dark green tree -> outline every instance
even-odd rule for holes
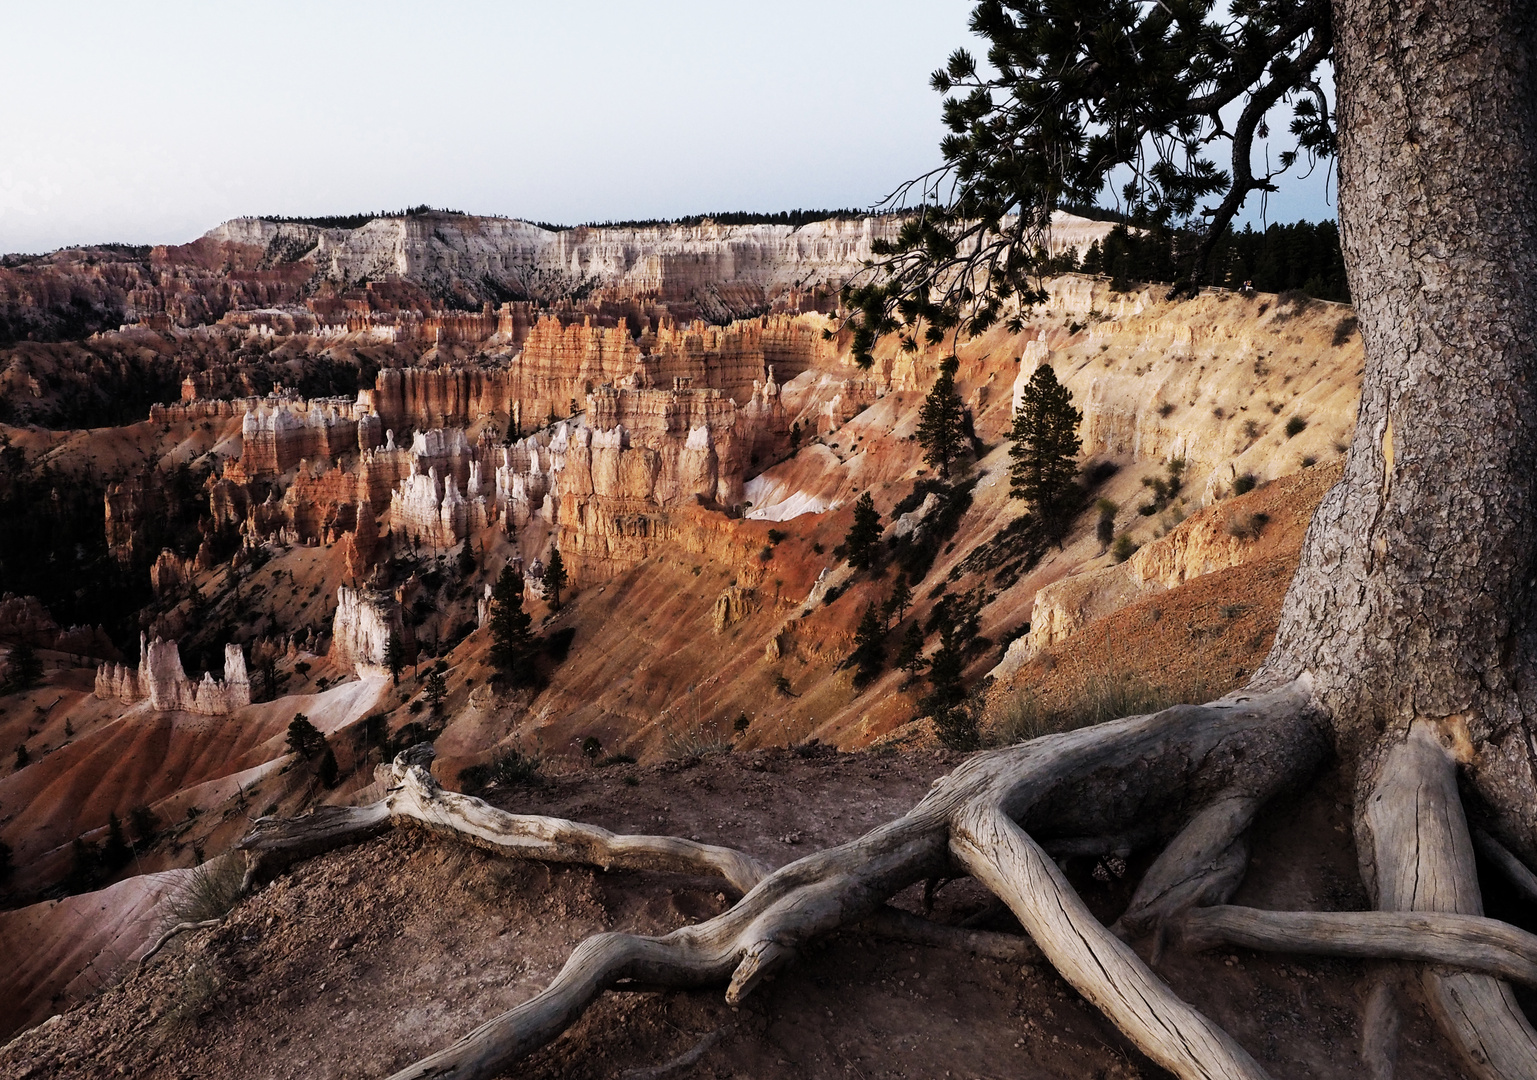
[[[948,477],[951,464],[960,453],[965,443],[965,421],[962,403],[954,385],[954,377],[958,364],[952,356],[941,364],[941,370],[922,407],[917,432],[918,439],[925,450],[925,462],[937,470],[939,477]]]
[[[882,612],[888,627],[893,619],[898,622],[902,621],[912,602],[913,594],[905,573],[899,572],[891,593],[883,605]]]
[[[30,756],[24,744],[18,744],[15,751],[15,769],[19,771],[30,763]]]
[[[313,724],[305,714],[296,713],[287,728],[286,743],[289,751],[306,760],[314,758],[323,752],[327,745],[324,736]]]
[[[127,865],[133,859],[133,849],[126,840],[121,822],[114,811],[109,813],[108,832],[100,857],[104,870],[110,874]]]
[[[423,696],[429,706],[432,715],[436,716],[441,709],[442,704],[447,695],[447,685],[444,673],[434,670],[425,678]]]
[[[561,590],[566,586],[568,578],[566,569],[559,548],[553,548],[549,560],[545,567],[543,581],[545,589],[551,600],[551,606],[558,611],[561,605]]]
[[[509,562],[501,572],[493,588],[492,611],[489,623],[492,641],[490,661],[517,685],[531,685],[534,680],[533,660],[535,641],[531,631],[532,619],[523,608],[523,579]]]
[[[882,532],[880,516],[869,493],[864,491],[856,501],[853,512],[853,520],[844,542],[847,561],[854,569],[868,569],[874,562]]]
[[[856,687],[861,688],[878,676],[885,662],[885,645],[886,629],[872,602],[866,606],[855,635],[855,647],[844,666],[856,668],[854,682]]]
[[[5,689],[12,691],[19,691],[31,688],[41,681],[43,673],[43,665],[33,646],[29,643],[22,641],[13,646],[8,657]]]
[[[909,678],[915,678],[922,670],[925,664],[922,654],[924,643],[924,636],[917,622],[908,625],[901,641],[895,661],[896,666],[908,672]]]
[[[146,847],[153,843],[157,833],[159,823],[153,811],[146,804],[138,804],[131,809],[129,815],[129,827],[135,847]]]
[[[391,630],[386,642],[384,662],[391,675],[394,685],[398,686],[400,675],[406,663],[406,651],[402,640],[398,632]]]
[[[937,735],[946,747],[958,750],[974,750],[980,744],[976,721],[966,705],[967,695],[962,678],[964,667],[964,642],[959,639],[953,626],[947,623],[941,629],[941,644],[929,663],[930,693],[921,700],[919,706],[921,712],[933,717]]]
[[[474,551],[471,546],[470,540],[467,535],[457,557],[458,568],[461,578],[467,578],[473,575],[479,567]]]
[[[1077,432],[1083,415],[1072,403],[1070,391],[1058,381],[1051,365],[1041,364],[1026,383],[1011,429],[1010,495],[1027,501],[1031,512],[1051,536],[1059,537],[1066,531],[1074,511],[1078,508],[1080,491],[1075,482],[1081,441]]]

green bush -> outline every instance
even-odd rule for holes
[[[542,763],[536,756],[526,755],[514,749],[491,762],[467,767],[461,770],[458,775],[461,791],[466,794],[478,795],[492,788],[506,788],[537,783]]]

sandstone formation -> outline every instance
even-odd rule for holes
[[[339,665],[351,665],[360,677],[387,675],[386,650],[391,633],[399,634],[403,645],[408,643],[399,608],[387,595],[376,591],[350,588],[343,586],[338,589],[338,602],[333,620],[330,658]]]
[[[224,680],[215,679],[212,673],[205,673],[201,681],[194,683],[184,673],[176,641],[149,640],[141,633],[139,666],[136,670],[121,664],[105,664],[97,669],[94,694],[101,699],[114,699],[129,703],[147,700],[151,709],[164,712],[177,711],[212,716],[228,714],[251,703],[251,691],[243,651],[237,643],[225,645]]]
[[[520,221],[444,214],[424,214],[408,217],[376,218],[353,230],[243,218],[231,220],[208,232],[204,241],[284,254],[313,268],[317,277],[340,284],[396,279],[417,283],[434,292],[488,300],[488,292],[551,300],[585,291],[690,303],[719,321],[774,301],[817,292],[830,297],[871,258],[873,241],[893,238],[902,220],[896,216],[827,220],[802,226],[697,224],[626,228],[586,227],[554,232]],[[1055,255],[1073,245],[1084,251],[1090,242],[1107,234],[1111,226],[1058,213],[1048,245]]]

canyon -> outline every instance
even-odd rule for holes
[[[66,252],[0,269],[12,343],[0,348],[6,466],[89,495],[104,566],[139,592],[129,617],[76,620],[71,591],[0,599],[0,644],[33,646],[44,667],[39,683],[0,697],[0,743],[21,762],[0,775],[0,838],[13,854],[0,942],[63,940],[89,896],[111,911],[115,951],[54,949],[0,995],[0,1038],[80,1002],[146,952],[178,877],[228,852],[254,819],[376,798],[374,770],[414,741],[435,744],[434,772],[452,787],[517,755],[538,761],[551,788],[491,789],[497,798],[611,805],[603,777],[626,776],[683,807],[691,780],[776,770],[880,768],[886,754],[942,756],[920,678],[890,663],[857,686],[848,662],[864,612],[883,608],[901,573],[913,600],[888,626],[887,656],[911,623],[933,657],[945,619],[969,621],[964,673],[983,732],[997,738],[1026,700],[1055,706],[1107,671],[1181,701],[1238,687],[1264,656],[1311,512],[1336,476],[1354,421],[1363,351],[1350,308],[1302,297],[1210,292],[1175,302],[1164,287],[1069,274],[1046,281],[1047,302],[977,336],[912,352],[882,340],[869,370],[854,365],[837,298],[894,222],[843,218],[808,225],[545,229],[521,221],[441,214],[376,219],[352,230],[239,218],[178,249]],[[1085,507],[1058,544],[1034,539],[1009,491],[1009,428],[1023,388],[1039,365],[1050,364],[1080,410]],[[972,438],[955,478],[940,484],[916,435],[924,400],[949,354]],[[512,685],[491,661],[491,594],[505,566],[514,570],[539,643],[533,685]],[[880,513],[889,563],[857,572],[839,554],[861,494]],[[134,817],[159,823],[150,837],[131,836],[135,863],[82,879],[79,860]],[[338,771],[332,783],[284,740],[296,716],[316,726]],[[1110,225],[1061,216],[1053,250],[1084,249]],[[100,388],[122,379],[157,388],[107,418]],[[76,334],[58,312],[83,296],[101,325]],[[742,840],[785,859],[800,826]],[[687,822],[692,833],[730,832],[701,802]],[[541,573],[557,551],[569,576],[558,598]],[[561,902],[578,908],[588,885],[561,877]],[[916,791],[933,778],[906,763],[897,770]],[[1100,542],[1095,516],[1108,516],[1117,548]],[[27,1035],[0,1058],[31,1053]]]

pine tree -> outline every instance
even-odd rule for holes
[[[100,857],[104,869],[109,873],[114,872],[126,865],[133,858],[133,851],[125,837],[121,822],[114,811],[109,813],[108,832]]]
[[[883,605],[883,614],[889,627],[894,616],[896,622],[900,623],[903,619],[912,602],[912,592],[905,573],[899,573],[894,584],[892,592]]]
[[[1041,364],[1027,383],[1011,431],[1010,495],[1028,501],[1031,512],[1054,537],[1062,535],[1076,506],[1077,456],[1082,445],[1077,431],[1083,413],[1073,406],[1070,392],[1059,382],[1050,364]]]
[[[845,665],[857,668],[854,680],[856,687],[864,687],[877,676],[884,664],[885,656],[884,640],[886,632],[875,606],[872,602],[866,606],[855,635],[855,648]]]
[[[305,714],[296,713],[287,729],[286,744],[289,750],[305,760],[313,759],[326,748],[326,742],[322,733],[313,725]]]
[[[915,678],[925,665],[922,654],[925,639],[916,621],[909,625],[903,637],[895,660],[896,666],[908,672],[909,678]]]
[[[959,454],[963,443],[964,425],[962,402],[954,386],[954,375],[959,365],[952,356],[941,363],[941,371],[923,405],[917,430],[918,441],[925,447],[925,461],[937,470],[939,477],[948,478],[951,463]]]
[[[478,567],[477,561],[468,536],[467,535],[458,556],[458,568],[462,578],[467,578],[474,574]]]
[[[17,643],[11,650],[8,661],[6,688],[14,691],[25,690],[37,684],[42,678],[43,666],[32,645],[26,642]]]
[[[938,737],[947,748],[958,750],[974,750],[980,744],[976,721],[964,704],[967,696],[962,680],[964,665],[963,644],[957,638],[954,628],[947,624],[942,630],[941,645],[931,660],[929,674],[932,690],[920,703],[920,708],[933,717]]]
[[[492,640],[490,658],[493,664],[508,675],[516,685],[529,685],[533,680],[533,665],[534,640],[531,630],[532,619],[523,609],[523,582],[521,576],[509,562],[501,572],[493,589],[493,610],[489,622]]]
[[[429,706],[432,715],[437,715],[447,694],[446,678],[441,672],[432,671],[425,680],[423,696]]]
[[[566,586],[568,578],[566,569],[559,548],[554,548],[551,553],[550,559],[545,568],[543,581],[546,590],[551,597],[552,608],[559,610],[561,604],[560,591]]]
[[[398,632],[392,630],[387,640],[385,649],[384,662],[391,675],[395,686],[399,685],[400,674],[406,664],[406,656],[403,642]]]
[[[856,569],[867,569],[872,564],[882,532],[879,513],[875,508],[870,493],[864,492],[857,501],[854,508],[852,524],[845,538],[844,545],[849,565]]]

